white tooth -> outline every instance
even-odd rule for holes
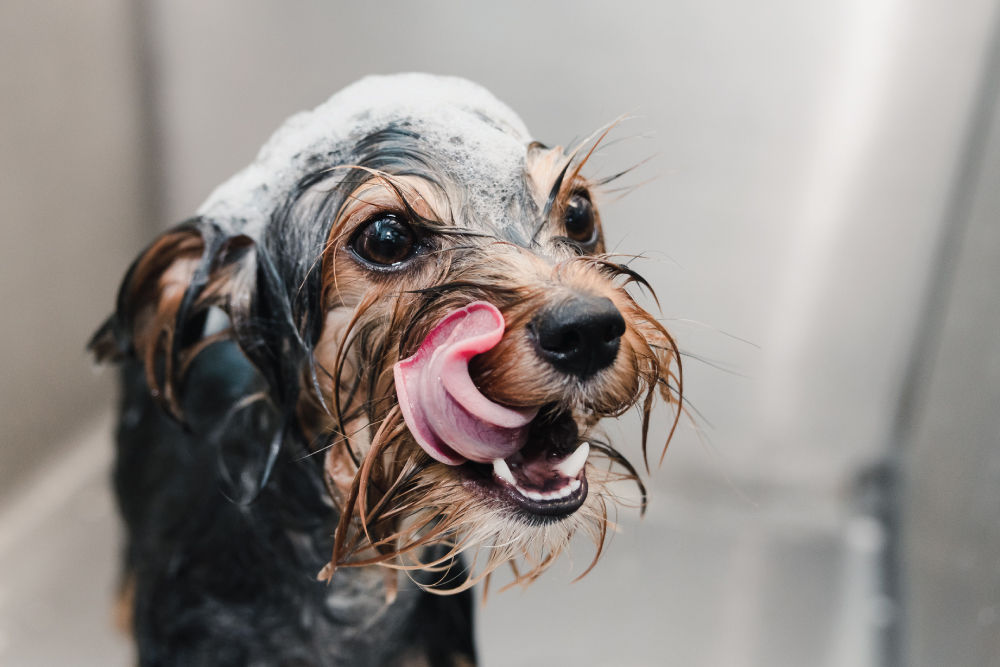
[[[556,466],[555,469],[565,476],[575,478],[579,472],[583,469],[589,455],[589,444],[584,442],[568,457]]]
[[[574,492],[579,489],[582,483],[579,479],[574,479],[570,483],[568,487],[570,493]]]
[[[515,485],[515,479],[508,465],[505,460],[501,458],[498,458],[493,461],[493,470],[495,475],[500,479],[512,485]]]

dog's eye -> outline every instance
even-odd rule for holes
[[[358,256],[367,261],[378,265],[389,266],[402,262],[414,254],[417,246],[415,234],[409,226],[395,214],[387,213],[369,221],[356,233],[351,243],[351,247]]]
[[[595,213],[591,202],[584,194],[573,194],[566,205],[564,216],[564,223],[567,235],[572,240],[585,245],[589,245],[595,241],[596,234]]]

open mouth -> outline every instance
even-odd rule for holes
[[[469,375],[468,360],[496,346],[503,334],[505,323],[497,307],[480,300],[450,313],[427,335],[415,354],[394,367],[396,389],[403,417],[414,439],[432,458],[451,466],[459,466],[466,479],[481,491],[495,498],[504,498],[522,512],[552,519],[570,515],[582,505],[587,495],[585,468],[590,445],[581,442],[572,415],[534,408],[513,408],[494,403],[480,392]]]
[[[527,443],[524,447],[506,458],[496,458],[489,464],[469,462],[461,467],[467,479],[482,492],[495,498],[504,499],[523,512],[554,519],[570,515],[584,503],[587,495],[586,463],[589,455],[589,444],[579,440],[575,423],[570,415],[564,413],[553,417],[538,417],[530,428]]]

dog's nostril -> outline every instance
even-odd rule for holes
[[[539,344],[544,350],[556,353],[563,353],[574,350],[579,347],[581,342],[579,333],[574,329],[563,328],[561,327],[543,326],[539,334]]]
[[[612,301],[606,297],[578,296],[564,301],[540,313],[532,323],[532,330],[537,340],[540,356],[561,371],[584,379],[613,363],[617,355],[621,338],[626,328],[624,320]]]
[[[610,342],[615,341],[621,337],[625,332],[625,322],[619,313],[617,318],[613,318],[608,324],[604,332],[604,342]]]

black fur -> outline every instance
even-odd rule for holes
[[[406,585],[394,603],[386,606],[380,568],[343,569],[328,586],[314,578],[329,558],[336,518],[321,480],[321,459],[288,444],[281,448],[268,483],[256,494],[269,443],[281,419],[264,400],[245,410],[234,410],[237,402],[265,387],[260,375],[231,341],[212,345],[196,357],[184,380],[182,391],[186,427],[166,415],[150,395],[141,370],[134,361],[122,365],[123,390],[114,483],[129,536],[125,549],[126,572],[134,579],[134,626],[141,665],[391,665],[424,656],[430,665],[452,665],[459,656],[473,662],[471,593],[441,597]],[[252,502],[240,502],[241,496],[253,496]]]
[[[235,253],[227,249],[240,237],[240,226],[196,217],[175,229],[195,231],[205,242],[198,278],[192,283],[177,318],[171,375],[158,378],[162,384],[174,384],[178,416],[169,416],[161,394],[152,397],[140,364],[132,358],[130,332],[134,308],[125,297],[131,279],[127,275],[117,313],[94,338],[97,351],[111,339],[122,364],[122,394],[115,487],[128,531],[124,571],[135,582],[134,627],[142,665],[388,665],[422,656],[432,665],[452,665],[459,656],[474,663],[471,592],[442,597],[405,585],[393,605],[385,606],[381,568],[342,569],[329,586],[314,578],[329,559],[338,516],[322,483],[322,456],[312,456],[293,414],[305,377],[324,371],[313,368],[312,351],[322,324],[319,257],[337,209],[365,175],[347,174],[323,196],[318,208],[297,205],[312,185],[330,175],[327,162],[318,162],[272,215],[263,237]],[[200,337],[207,310],[194,307],[214,266],[243,261],[254,272],[249,314],[230,311],[235,340],[213,344],[197,355],[185,371],[180,354]],[[418,171],[428,179],[433,171],[406,143],[414,138],[391,130],[364,139],[349,157],[350,162],[397,173]]]
[[[115,312],[90,343],[97,357],[121,362],[122,391],[115,487],[128,534],[124,557],[124,580],[134,585],[133,624],[141,665],[331,665],[452,664],[474,661],[471,592],[443,597],[428,593],[402,575],[398,599],[387,606],[382,568],[341,568],[329,585],[315,579],[329,559],[338,516],[323,482],[323,456],[309,456],[328,443],[307,442],[295,412],[304,391],[318,395],[319,370],[312,355],[323,325],[321,258],[336,215],[349,193],[370,174],[342,165],[357,165],[397,175],[417,175],[447,192],[460,227],[438,227],[436,234],[484,234],[526,246],[542,212],[527,194],[523,174],[507,185],[503,208],[518,225],[496,225],[462,197],[460,136],[446,153],[422,137],[420,126],[436,120],[403,116],[359,136],[301,150],[279,168],[295,175],[293,184],[277,194],[269,181],[253,186],[267,203],[257,219],[247,219],[244,211],[203,213],[162,236],[187,235],[200,241],[201,257],[172,324],[173,339],[157,339],[155,362],[144,364],[135,341],[143,310],[156,300],[157,278],[166,265],[144,274],[152,249],[144,252],[125,276]],[[222,310],[232,327],[227,339],[194,353],[210,308]],[[465,576],[462,563],[455,561],[452,572],[415,574],[436,582]],[[208,298],[213,279],[226,270],[232,290]],[[484,122],[505,132],[508,123],[475,109]],[[412,215],[413,224],[436,224]]]

